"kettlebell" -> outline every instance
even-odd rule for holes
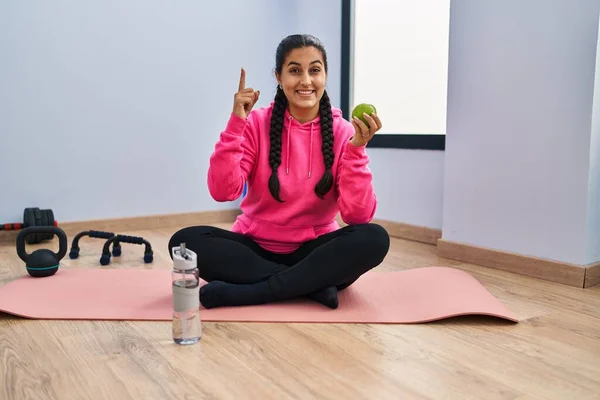
[[[67,237],[64,231],[58,227],[50,226],[31,226],[20,231],[16,240],[16,247],[18,256],[26,263],[26,268],[29,274],[33,277],[46,277],[54,275],[57,271],[59,267],[60,261],[66,254],[67,250]],[[31,234],[50,234],[57,235],[59,239],[59,250],[57,254],[48,249],[39,249],[29,254],[25,251],[25,238]]]

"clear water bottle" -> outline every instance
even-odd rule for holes
[[[172,272],[173,318],[172,333],[174,342],[181,345],[187,345],[196,343],[201,339],[202,329],[199,308],[199,274],[197,266],[197,257],[196,253],[186,248],[184,242],[180,246],[172,248],[173,266]]]

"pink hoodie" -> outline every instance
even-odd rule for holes
[[[280,197],[285,203],[278,203],[269,192],[268,183],[271,172],[269,163],[270,141],[270,121],[273,103],[269,106],[253,110],[245,120],[232,113],[210,159],[208,174],[208,188],[214,199],[221,202],[237,200],[243,192],[244,183],[248,182],[248,192],[241,202],[242,214],[238,216],[231,231],[247,235],[268,251],[279,253],[291,253],[303,243],[340,228],[335,218],[339,211],[343,221],[348,224],[370,223],[374,215],[377,203],[372,184],[372,175],[368,167],[368,158],[364,146],[358,147],[349,143],[354,133],[354,126],[343,118],[340,110],[332,107],[334,139],[334,159],[332,170],[335,184],[322,200],[315,194],[314,189],[324,172],[320,118],[301,124],[286,111],[282,135],[281,164],[278,170],[280,185]]]

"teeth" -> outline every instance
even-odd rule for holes
[[[310,94],[314,91],[297,91],[301,94]]]

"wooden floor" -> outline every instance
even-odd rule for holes
[[[36,321],[0,314],[0,399],[354,399],[561,399],[576,400],[600,398],[600,286],[581,289],[438,258],[433,246],[392,238],[392,247],[380,270],[399,270],[435,265],[453,266],[468,271],[524,321],[515,324],[487,317],[464,317],[421,325],[376,325],[204,323],[202,343],[189,347],[178,347],[171,342],[171,324],[167,322]],[[121,232],[149,239],[156,253],[151,268],[171,268],[165,245],[175,229]],[[0,248],[0,285],[23,275],[25,270],[12,245],[2,244]],[[85,238],[80,243],[81,255],[78,260],[63,259],[63,266],[97,269],[102,244],[100,240]],[[142,263],[142,246],[122,252],[123,257],[111,259],[110,268],[150,268]],[[57,240],[44,247],[57,248]],[[28,252],[39,246],[28,246]]]

